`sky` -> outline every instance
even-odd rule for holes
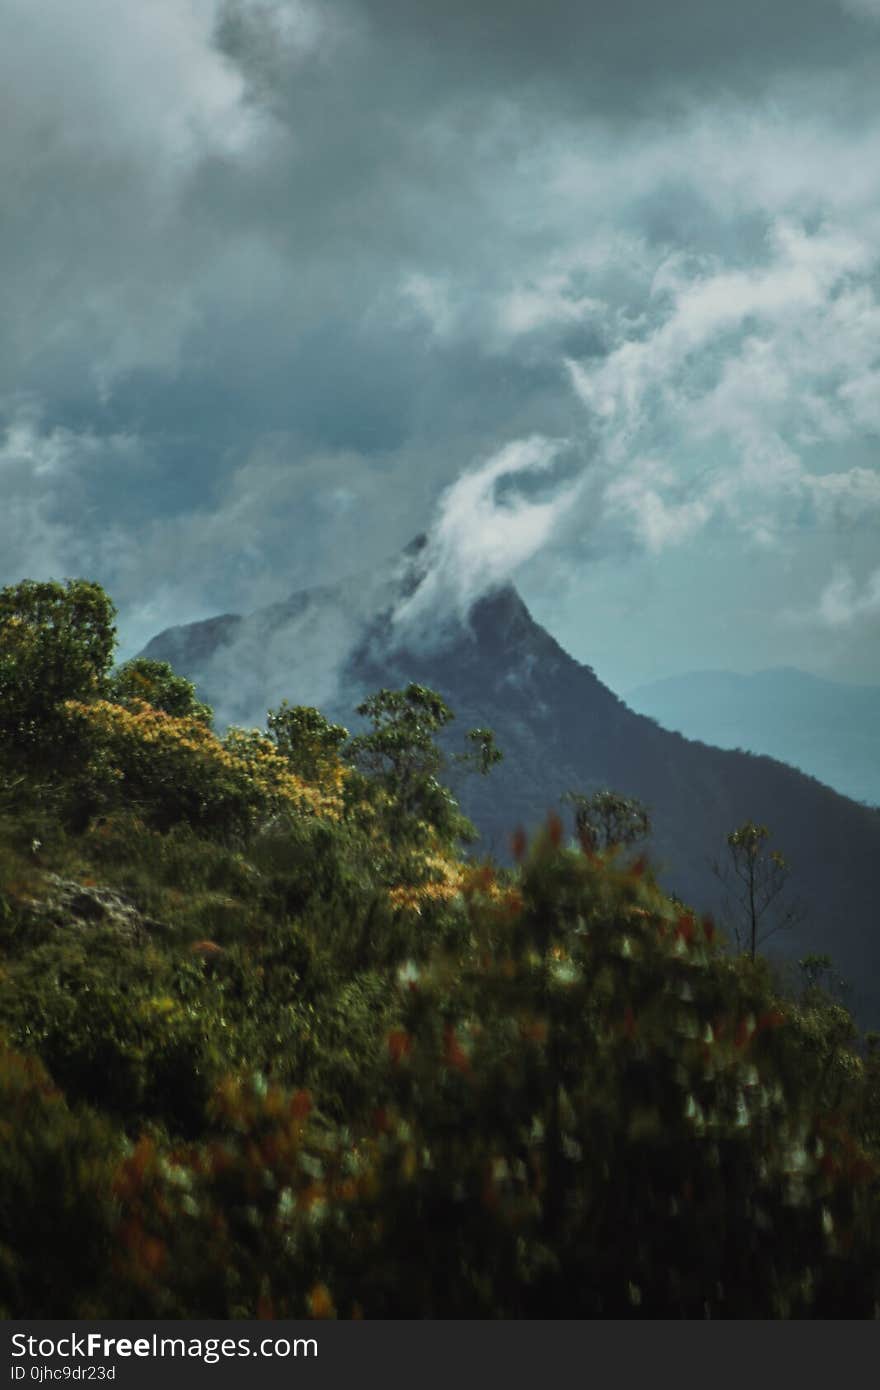
[[[294,590],[376,567],[420,532],[429,532],[430,585],[400,620],[427,629],[443,603],[464,609],[478,593],[509,578],[561,644],[617,689],[695,668],[793,666],[846,681],[880,683],[880,32],[878,0],[409,0],[0,0],[0,278],[0,582],[81,575],[101,581],[117,603],[123,657],[168,625],[263,605]]]

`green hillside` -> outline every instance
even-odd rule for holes
[[[357,736],[308,707],[277,705],[262,729],[217,731],[191,684],[162,662],[141,659],[114,669],[114,607],[98,585],[23,583],[0,593],[0,1316],[221,1318],[874,1317],[880,1306],[880,1052],[823,984],[833,970],[819,955],[804,960],[800,984],[785,991],[767,961],[742,956],[701,909],[664,893],[638,843],[639,815],[613,829],[585,798],[576,836],[554,816],[522,831],[511,807],[512,867],[475,858],[471,828],[446,786],[453,777],[491,788],[497,753],[488,729],[457,730],[445,701],[424,684],[379,691],[361,705]]]

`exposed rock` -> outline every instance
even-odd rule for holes
[[[30,915],[44,924],[50,924],[61,930],[84,933],[92,930],[97,926],[111,930],[127,941],[141,943],[157,933],[166,933],[169,929],[167,925],[144,915],[131,900],[118,890],[79,883],[47,872],[44,876],[45,894],[28,900],[25,905]]]

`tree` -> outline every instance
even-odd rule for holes
[[[781,930],[791,927],[803,917],[803,910],[797,902],[786,902],[784,896],[790,874],[789,866],[780,852],[766,847],[771,834],[767,827],[748,820],[729,833],[726,840],[728,854],[726,862],[714,862],[713,871],[733,899],[734,927],[738,944],[745,938],[749,956],[754,961],[758,947]]]
[[[167,662],[141,657],[125,662],[112,673],[107,682],[107,698],[114,703],[130,708],[144,702],[175,717],[195,718],[208,725],[212,723],[213,713],[211,707],[197,700],[195,687],[192,682],[177,674]]]
[[[810,953],[799,961],[798,965],[804,977],[806,988],[810,990],[823,989],[830,993],[830,984],[832,979],[833,963],[832,957],[827,953]]]
[[[439,694],[413,682],[402,690],[381,689],[357,707],[357,713],[370,721],[372,729],[351,739],[347,752],[352,761],[387,793],[396,827],[420,821],[427,822],[447,840],[473,837],[473,828],[459,810],[454,796],[439,780],[439,774],[452,764],[485,774],[502,758],[490,729],[474,728],[465,737],[473,747],[449,760],[436,738],[456,716]]]
[[[0,590],[0,748],[13,759],[26,758],[29,764],[56,764],[60,748],[68,735],[62,707],[65,700],[87,700],[101,694],[116,641],[114,605],[100,585],[79,579],[62,582],[27,580]]]
[[[338,762],[341,748],[349,738],[349,732],[344,726],[331,723],[314,707],[290,705],[286,700],[277,709],[268,711],[267,729],[279,752],[287,761],[292,771],[306,780],[319,781],[330,767]]]
[[[570,791],[562,799],[574,806],[576,834],[581,841],[594,849],[605,850],[618,845],[631,845],[647,837],[652,829],[649,812],[642,802],[604,788],[590,796]]]

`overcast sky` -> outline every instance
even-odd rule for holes
[[[0,0],[0,275],[0,581],[81,574],[101,580],[119,604],[123,655],[166,625],[253,606],[376,563],[432,527],[439,586],[456,602],[511,574],[538,619],[615,688],[697,667],[792,665],[848,680],[880,682],[880,0],[227,0]]]

